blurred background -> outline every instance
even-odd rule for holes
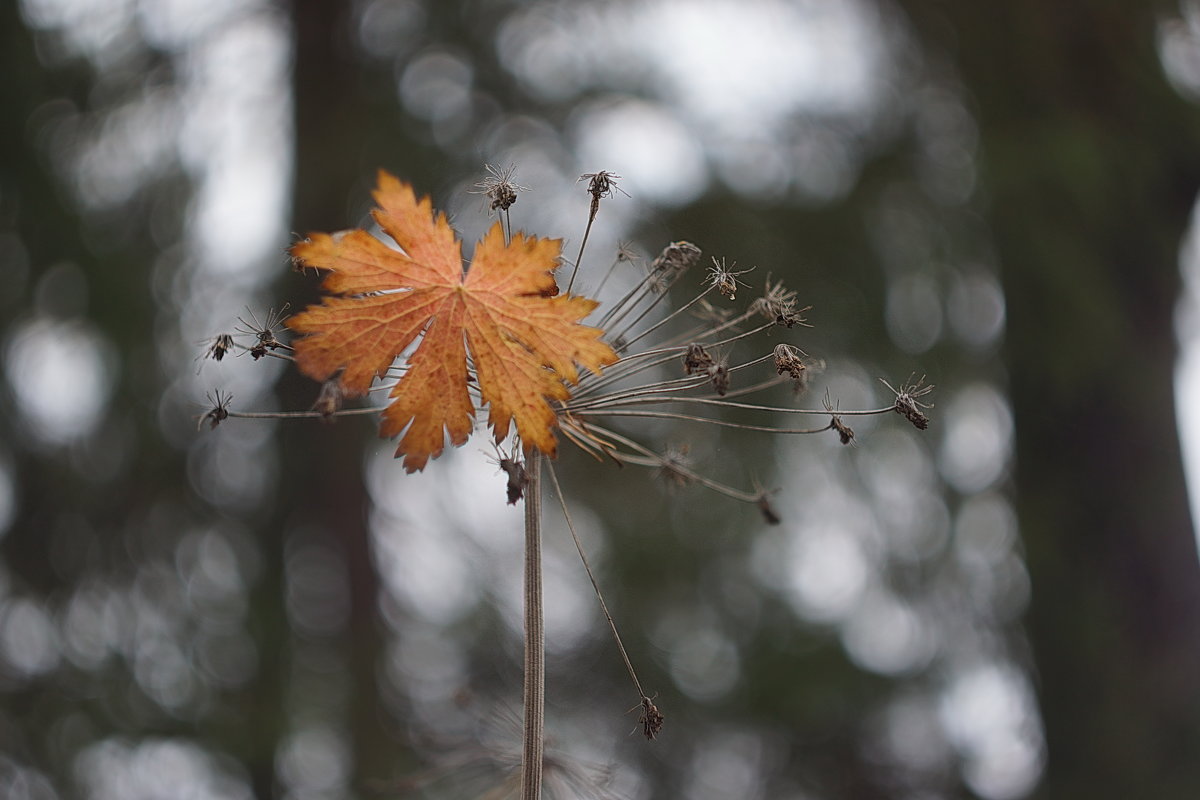
[[[15,799],[482,797],[497,789],[519,753],[522,520],[481,437],[407,477],[366,418],[321,423],[235,420],[197,432],[217,388],[240,410],[308,409],[317,389],[275,359],[202,359],[211,336],[317,297],[313,279],[293,272],[283,250],[304,232],[363,225],[377,167],[413,181],[472,242],[491,221],[473,186],[495,164],[528,189],[512,209],[514,226],[579,245],[590,204],[579,174],[612,170],[626,192],[603,202],[576,289],[591,294],[622,245],[646,260],[679,239],[795,289],[812,325],[789,338],[826,365],[803,404],[816,405],[826,386],[846,409],[891,404],[890,383],[925,374],[938,388],[926,433],[893,416],[856,421],[857,447],[828,436],[777,438],[660,424],[631,430],[653,447],[687,446],[696,469],[739,485],[771,487],[782,524],[769,527],[754,508],[565,451],[557,464],[578,527],[643,684],[667,718],[657,742],[637,734],[637,702],[560,516],[546,512],[548,782],[552,796],[652,798],[1194,798],[1200,795],[1200,578],[1175,413],[1200,442],[1197,239],[1189,231],[1200,171],[1200,2],[943,3],[936,0],[462,0],[20,0],[0,9],[0,796]],[[645,274],[639,261],[623,263],[600,297],[609,303]]]

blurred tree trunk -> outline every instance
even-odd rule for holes
[[[1029,622],[1048,743],[1048,762],[1040,797],[1200,797],[1200,571],[1178,448],[1172,390],[1177,348],[1172,320],[1180,284],[1178,253],[1200,178],[1200,115],[1169,88],[1155,53],[1155,8],[1142,0],[1098,3],[1027,0],[981,3],[902,0],[932,57],[948,56],[973,99],[981,132],[981,181],[989,220],[998,251],[1009,312],[1007,350],[1017,434],[1016,498],[1034,588]]]
[[[385,713],[380,706],[378,681],[383,635],[378,609],[379,582],[370,555],[368,520],[369,499],[363,475],[363,426],[354,418],[330,425],[298,424],[281,438],[288,492],[282,503],[288,527],[303,526],[318,531],[322,544],[333,548],[344,559],[349,593],[349,616],[346,628],[333,643],[349,674],[345,677],[348,693],[344,719],[353,760],[349,773],[357,778],[383,778],[394,768],[398,746],[385,730]],[[373,125],[358,87],[363,81],[361,65],[355,58],[350,36],[353,4],[297,0],[292,5],[295,45],[293,79],[295,111],[295,162],[292,227],[299,235],[316,230],[338,230],[358,223],[348,217],[347,199],[355,186],[349,181],[370,179],[360,166],[362,133]],[[293,370],[288,372],[281,387],[287,408],[303,408],[315,400],[319,386]],[[316,280],[286,279],[278,296],[290,298],[294,310],[318,299]],[[280,558],[286,554],[281,541]]]

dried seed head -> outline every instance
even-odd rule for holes
[[[687,375],[706,373],[713,366],[715,362],[713,358],[701,344],[697,343],[692,343],[687,346],[684,357],[684,368]]]
[[[210,425],[210,429],[214,429],[229,416],[228,408],[233,396],[218,389],[211,393],[205,394],[212,407],[204,414],[199,416],[197,430],[207,421]]]
[[[514,505],[523,498],[525,490],[529,483],[529,478],[523,462],[503,457],[499,461],[499,466],[507,476],[506,494],[507,493],[507,504]]]
[[[633,249],[631,244],[627,242],[619,242],[616,259],[619,262],[632,262],[638,260],[639,256],[637,252]]]
[[[809,363],[815,363],[819,372],[820,363],[807,360],[807,354],[795,347],[785,344],[775,346],[774,357],[777,371],[780,375],[787,373],[791,378],[795,394],[799,395],[807,391],[812,371]]]
[[[276,337],[276,331],[282,328],[290,304],[285,304],[280,310],[269,309],[263,322],[260,323],[254,313],[247,308],[247,312],[250,318],[249,323],[244,317],[239,317],[242,327],[234,328],[236,332],[257,337],[257,342],[249,351],[255,361],[266,355],[268,351],[272,351],[285,345]]]
[[[223,333],[213,337],[203,356],[219,362],[224,358],[224,357],[234,346],[234,340],[232,335],[228,333]]]
[[[587,173],[580,176],[576,183],[586,180],[588,181],[587,192],[592,195],[594,204],[598,204],[600,199],[613,197],[613,189],[628,195],[616,185],[621,176],[609,171],[602,170],[594,173]]]
[[[807,369],[802,357],[805,353],[797,348],[786,344],[779,344],[774,349],[774,357],[778,375],[788,373],[794,381],[802,381]]]
[[[665,718],[649,697],[644,696],[641,698],[642,712],[638,722],[643,725],[643,731],[647,740],[654,740],[661,730],[663,726]]]
[[[771,283],[769,276],[764,289],[764,295],[753,302],[751,309],[777,324],[790,328],[796,325],[805,325],[806,321],[802,315],[812,306],[796,309],[796,292],[785,288],[782,282]]]
[[[753,267],[747,270],[735,271],[736,261],[732,267],[727,267],[723,257],[719,262],[714,256],[712,260],[713,266],[709,268],[707,282],[716,287],[719,292],[731,300],[736,299],[737,286],[749,286],[738,279],[738,276],[752,271]]]
[[[835,431],[839,434],[840,440],[842,445],[848,445],[853,443],[855,435],[853,430],[843,422],[840,416],[834,415],[831,420],[831,425]]]
[[[511,164],[506,168],[501,169],[490,164],[485,164],[485,170],[489,173],[487,177],[476,183],[470,193],[483,195],[489,202],[490,211],[507,211],[517,200],[518,192],[528,191],[528,187],[517,184],[513,179],[516,167]]]
[[[342,408],[344,396],[340,381],[340,376],[334,376],[322,383],[317,397],[311,409],[321,414],[324,421],[331,422],[334,414]]]
[[[912,384],[912,375],[909,375],[909,382],[903,383],[898,390],[890,385],[886,380],[879,378],[896,396],[893,410],[903,416],[919,430],[926,430],[929,425],[929,418],[920,410],[932,408],[932,404],[921,403],[916,398],[924,396],[932,392],[935,385],[924,385],[925,375]]]
[[[524,462],[518,459],[515,445],[511,454],[506,455],[497,443],[493,442],[493,447],[496,455],[494,462],[507,476],[506,494],[508,504],[513,505],[523,498],[525,490],[529,483],[529,479]]]
[[[628,196],[628,194],[619,188],[616,183],[621,177],[614,173],[603,170],[595,173],[589,173],[581,175],[578,181],[588,180],[588,192],[592,197],[589,215],[589,225],[596,218],[601,198],[612,198],[614,189]]]
[[[824,406],[831,415],[830,427],[838,433],[842,445],[850,445],[854,443],[855,434],[853,430],[843,422],[841,418],[835,411],[834,406],[830,399],[829,392],[827,388],[824,399]]]
[[[702,252],[698,247],[688,241],[670,242],[651,263],[652,274],[664,273],[670,277],[681,273],[694,266],[699,262]]]

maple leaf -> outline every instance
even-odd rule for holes
[[[461,245],[443,213],[434,215],[429,197],[417,199],[411,186],[380,170],[372,217],[401,248],[399,252],[361,229],[335,234],[316,233],[290,250],[304,265],[330,271],[321,287],[331,296],[287,320],[288,327],[303,335],[295,344],[295,358],[300,371],[321,382],[340,372],[339,382],[346,394],[362,395],[419,336],[404,375],[390,392],[392,401],[382,414],[380,433],[387,438],[403,433],[396,452],[409,472],[419,470],[443,451],[446,436],[453,445],[462,445],[472,432],[475,407],[468,389],[473,371],[497,443],[505,438],[513,422],[524,446],[554,456],[556,414],[549,401],[569,398],[568,385],[579,381],[577,364],[595,373],[618,357],[600,338],[602,331],[579,323],[598,305],[593,299],[559,294],[554,275],[562,241],[515,234],[507,245],[498,221],[477,245],[470,268],[464,272]]]

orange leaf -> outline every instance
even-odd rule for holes
[[[435,216],[428,196],[418,201],[411,187],[381,170],[374,197],[379,207],[372,212],[377,223],[403,250],[398,252],[361,229],[333,235],[316,233],[290,251],[307,266],[331,271],[322,286],[331,296],[289,319],[288,326],[304,336],[295,343],[295,360],[303,373],[322,382],[341,370],[340,383],[348,394],[365,394],[374,378],[383,376],[399,354],[421,337],[381,419],[381,436],[403,434],[396,452],[409,472],[419,470],[442,452],[446,435],[454,446],[463,444],[471,433],[475,408],[469,393],[468,353],[496,441],[504,439],[513,421],[524,445],[554,456],[556,415],[549,401],[568,398],[568,385],[579,381],[576,363],[594,372],[616,360],[615,352],[599,339],[603,331],[580,323],[598,304],[579,296],[558,296],[554,275],[562,242],[516,234],[508,245],[497,222],[477,246],[470,269],[464,274],[460,244],[443,213]]]

